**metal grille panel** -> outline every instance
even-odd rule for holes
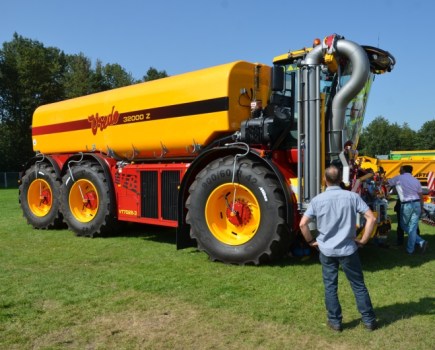
[[[177,210],[178,192],[178,188],[180,184],[180,171],[162,171],[162,199],[161,208],[162,218],[168,220],[177,220]]]
[[[149,218],[158,218],[158,171],[141,171],[141,216]]]

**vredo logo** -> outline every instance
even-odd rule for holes
[[[114,105],[110,114],[101,116],[97,113],[94,115],[88,116],[88,120],[91,124],[91,128],[93,135],[97,135],[96,134],[99,128],[102,131],[110,125],[114,125],[118,123],[120,113],[116,110]]]

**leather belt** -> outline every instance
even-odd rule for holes
[[[401,204],[405,204],[409,203],[420,202],[420,199],[416,199],[416,200],[407,201],[401,202]]]

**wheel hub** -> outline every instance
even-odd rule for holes
[[[85,194],[83,200],[84,207],[89,208],[87,209],[95,210],[97,207],[97,200],[95,192],[92,191]]]
[[[238,199],[233,203],[235,204],[230,204],[230,207],[227,207],[226,212],[226,216],[229,222],[236,226],[240,226],[245,225],[250,221],[251,217],[251,211],[248,205],[242,200]]]
[[[42,191],[40,195],[40,205],[50,205],[51,203],[51,192],[47,189],[46,189]]]

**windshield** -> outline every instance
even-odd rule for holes
[[[374,74],[370,73],[368,78],[360,92],[350,101],[346,108],[345,113],[342,134],[342,142],[345,143],[351,141],[354,149],[356,149],[362,129],[367,102],[374,78]],[[341,67],[341,71],[335,74],[331,74],[330,72],[321,72],[321,92],[326,94],[325,103],[327,110],[328,119],[332,117],[331,110],[332,100],[338,92],[350,79],[352,72],[352,66],[348,61],[346,65]]]
[[[364,120],[365,111],[370,90],[371,90],[373,79],[374,81],[374,75],[370,73],[369,77],[364,86],[355,98],[354,97],[348,105],[347,105],[344,123],[343,138],[343,142],[352,141],[354,149],[358,144],[359,138],[361,133]],[[348,76],[343,77],[343,81],[339,81],[342,87],[349,78],[349,74]]]
[[[351,100],[346,109],[342,133],[343,133],[343,144],[347,141],[352,141],[353,147],[357,146],[362,129],[367,101],[374,77],[374,74],[371,73],[362,90]],[[299,83],[296,81],[297,77],[296,73],[299,68],[297,62],[283,65],[285,77],[284,80],[284,87],[283,91],[275,91],[272,95],[272,100],[277,100],[276,97],[281,96],[279,100],[281,106],[290,110],[293,117],[293,127],[290,131],[293,140],[297,140],[297,124],[299,117],[298,105],[294,99],[298,94]],[[340,74],[332,73],[326,69],[320,71],[320,92],[324,97],[324,102],[327,118],[331,118],[331,108],[332,100],[341,87],[345,85],[348,81],[352,72],[351,64],[348,63],[344,66],[342,66]],[[296,143],[291,145],[295,147]]]

